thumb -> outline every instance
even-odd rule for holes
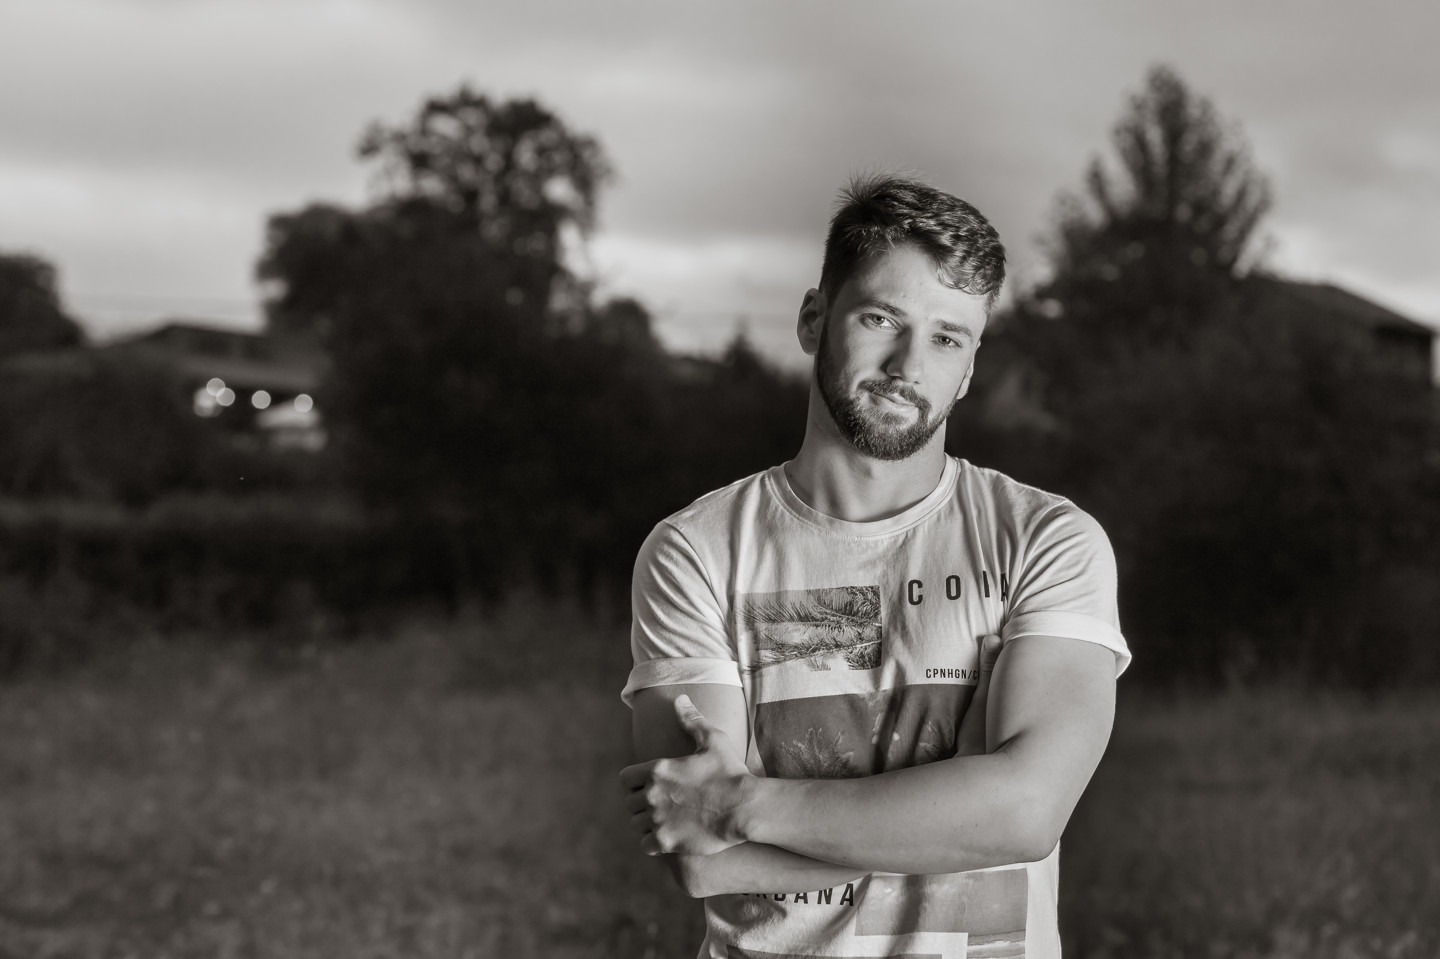
[[[979,667],[982,672],[992,671],[1004,644],[1001,637],[997,634],[988,634],[982,638],[979,660]]]
[[[682,694],[676,698],[674,703],[678,720],[684,729],[689,733],[699,749],[705,749],[709,744],[711,727],[708,721],[698,708],[693,704],[688,695]]]

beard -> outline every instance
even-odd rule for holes
[[[932,418],[930,403],[911,388],[886,378],[862,381],[857,388],[879,396],[897,396],[916,407],[916,420],[908,426],[892,425],[897,415],[863,407],[857,395],[845,393],[837,365],[827,346],[828,322],[822,326],[815,364],[818,388],[829,414],[843,436],[858,452],[879,460],[896,461],[908,458],[921,450],[945,422],[954,404]]]

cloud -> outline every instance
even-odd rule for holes
[[[387,99],[388,81],[373,60],[382,47],[404,58],[422,58],[425,52],[405,20],[380,5],[361,3],[101,3],[60,0],[8,10],[0,59],[0,107],[7,121],[0,129],[0,154],[13,158],[156,171],[194,171],[291,184],[308,177],[322,183],[346,157],[362,123]]]

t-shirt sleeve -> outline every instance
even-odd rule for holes
[[[1105,532],[1093,518],[1069,502],[1050,508],[1036,523],[1027,540],[1012,589],[1012,604],[1001,634],[1005,642],[1024,635],[1047,635],[1093,642],[1111,649],[1115,653],[1117,677],[1128,666],[1132,656],[1119,627],[1117,601],[1117,573],[1113,551]]]
[[[632,581],[632,617],[631,646],[633,666],[621,697],[628,706],[636,690],[660,685],[714,683],[741,686],[739,668],[726,626],[719,598],[699,556],[680,530],[668,522],[661,522],[651,533],[638,554]]]

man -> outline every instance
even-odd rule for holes
[[[1056,899],[1059,836],[1106,745],[1113,718],[1115,679],[1130,657],[1117,623],[1114,556],[1099,525],[1068,501],[945,455],[943,423],[968,386],[984,326],[1004,278],[1004,252],[994,229],[970,204],[911,180],[882,177],[852,184],[830,226],[819,286],[806,292],[797,322],[800,344],[815,360],[805,438],[795,459],[703,497],[655,527],[637,559],[633,591],[633,670],[625,688],[639,760],[621,774],[644,852],[666,856],[687,893],[706,898],[707,934],[702,957],[863,956],[1059,956]]]

